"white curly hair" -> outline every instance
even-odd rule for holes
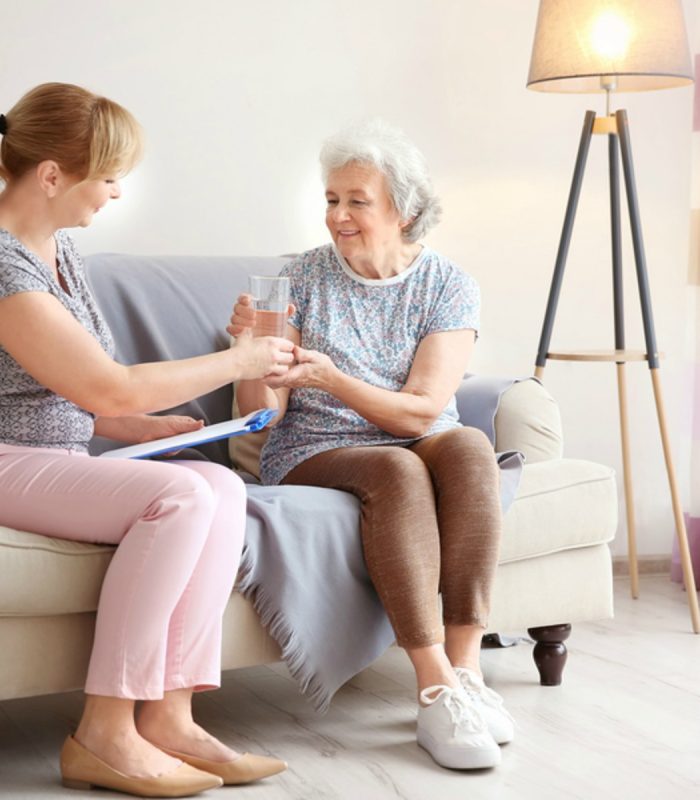
[[[403,222],[410,222],[402,230],[402,237],[409,242],[417,242],[440,220],[441,206],[432,186],[425,159],[418,149],[401,130],[379,119],[373,119],[353,125],[328,138],[321,147],[320,158],[323,181],[327,183],[329,174],[351,163],[365,164],[377,169],[385,176],[391,199]]]

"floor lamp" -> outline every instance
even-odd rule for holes
[[[659,363],[632,158],[627,113],[623,110],[609,112],[612,91],[640,91],[681,86],[693,83],[691,61],[680,0],[541,0],[539,8],[527,88],[555,92],[604,92],[606,96],[606,115],[598,118],[593,111],[586,112],[537,353],[535,375],[542,377],[547,360],[602,361],[616,363],[628,538],[628,551],[632,597],[638,597],[638,572],[627,407],[625,364],[632,361],[646,361],[650,371],[693,630],[700,633],[700,614],[684,519],[671,455],[659,375]],[[605,134],[608,139],[608,148],[615,349],[610,351],[550,352],[550,341],[590,142],[594,134]],[[625,340],[620,220],[620,158],[624,179],[645,339],[645,351],[627,350]]]

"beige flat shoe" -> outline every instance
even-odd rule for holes
[[[198,769],[223,778],[224,785],[236,785],[250,783],[283,772],[288,766],[286,762],[275,758],[246,753],[236,759],[226,762],[218,762],[175,751],[156,745],[164,752],[189,764]]]
[[[192,796],[208,789],[220,787],[223,783],[221,778],[184,763],[171,772],[155,777],[132,777],[115,770],[76,741],[73,737],[69,735],[63,746],[60,758],[62,785],[67,788],[89,790],[95,787],[110,789],[142,797],[152,797],[171,798]]]

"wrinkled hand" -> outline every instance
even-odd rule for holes
[[[201,420],[197,420],[188,416],[170,415],[156,416],[147,415],[143,417],[143,429],[138,440],[140,442],[145,442],[163,438],[183,433],[194,431],[202,428],[205,423]]]
[[[294,359],[294,346],[291,341],[277,337],[254,337],[249,333],[244,333],[237,337],[234,349],[237,359],[238,373],[234,379],[251,380],[286,374]]]
[[[256,311],[253,307],[253,297],[249,294],[241,294],[238,298],[232,312],[230,319],[230,323],[227,327],[227,331],[231,336],[236,337],[247,333],[252,334],[255,324]],[[287,318],[291,317],[295,311],[295,305],[289,304],[287,308]]]
[[[325,354],[295,346],[293,352],[296,363],[289,368],[287,372],[278,376],[269,376],[264,380],[265,384],[274,389],[283,387],[294,388],[315,388],[324,389],[328,387],[338,370],[332,360]]]

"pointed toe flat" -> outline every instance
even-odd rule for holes
[[[60,758],[62,782],[64,787],[72,789],[90,790],[96,787],[115,790],[140,797],[175,798],[193,796],[208,789],[217,788],[224,784],[221,777],[199,769],[185,762],[170,772],[154,777],[133,777],[117,771],[81,745],[70,735],[63,745]]]
[[[237,785],[249,783],[269,777],[282,772],[287,769],[287,762],[275,758],[247,753],[231,761],[225,762],[219,762],[201,758],[162,747],[159,748],[164,752],[198,769],[217,776],[223,779],[224,785]]]

